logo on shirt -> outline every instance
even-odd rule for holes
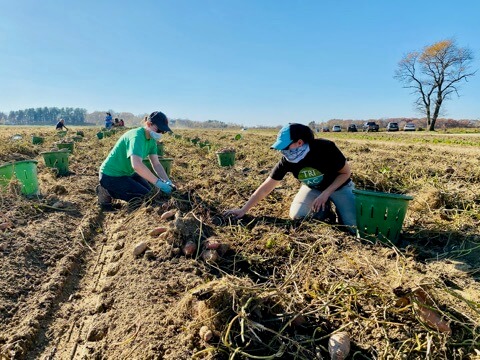
[[[314,187],[318,185],[322,182],[323,178],[323,173],[322,173],[318,170],[310,167],[306,167],[306,168],[301,169],[298,175],[298,179],[307,186]]]

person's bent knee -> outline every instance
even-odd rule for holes
[[[295,220],[301,219],[305,218],[308,214],[310,212],[303,210],[305,209],[300,208],[292,209],[291,207],[289,214],[290,219]]]
[[[290,213],[289,216],[291,220],[297,220],[302,219],[306,216],[299,216],[298,214],[294,214]]]

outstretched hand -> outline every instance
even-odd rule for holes
[[[315,212],[317,212],[321,210],[325,211],[325,206],[329,198],[328,194],[324,193],[322,193],[316,198],[315,199],[312,204],[312,210]]]
[[[168,195],[169,195],[172,193],[173,189],[173,187],[162,180],[160,179],[159,178],[155,184],[155,186],[159,189],[164,193]]]
[[[246,212],[241,209],[231,209],[226,211],[225,211],[223,215],[226,216],[231,216],[235,218],[240,218],[244,216]]]
[[[175,191],[177,190],[177,188],[175,184],[174,184],[169,180],[168,179],[165,183],[172,187],[172,190]]]

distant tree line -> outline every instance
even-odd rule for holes
[[[50,125],[56,123],[58,120],[63,118],[68,123],[74,125],[80,125],[85,124],[87,110],[82,108],[77,108],[65,107],[63,108],[51,107],[30,108],[22,110],[12,111],[7,114],[0,112],[0,118],[4,124],[19,125]]]
[[[14,111],[10,111],[8,114],[0,111],[0,124],[19,125],[52,125],[62,118],[66,121],[67,125],[86,125],[103,126],[106,112],[110,112],[114,118],[123,119],[127,127],[142,126],[144,118],[149,114],[143,114],[135,115],[129,112],[115,112],[114,110],[98,111],[87,113],[87,110],[82,108],[70,108],[44,107],[42,108],[32,108]],[[427,118],[382,118],[380,119],[366,119],[362,120],[340,119],[332,119],[321,122],[311,121],[308,125],[313,129],[320,129],[325,126],[330,128],[334,125],[338,125],[346,129],[351,123],[361,127],[366,121],[375,121],[384,129],[389,122],[397,122],[401,126],[408,122],[413,122],[418,128],[423,129],[427,128]],[[177,119],[170,119],[170,128],[213,128],[217,129],[238,128],[243,128],[243,125],[228,123],[218,120],[197,121],[179,118]],[[437,128],[469,128],[480,127],[480,121],[464,119],[459,120],[439,118],[437,121]],[[271,126],[261,125],[254,128],[278,128],[278,126]]]
[[[65,107],[66,108],[48,107],[38,108],[30,108],[22,110],[10,111],[8,114],[0,111],[0,124],[15,125],[53,125],[60,119],[64,119],[67,125],[87,125],[104,126],[106,112],[110,112],[113,118],[123,119],[126,126],[133,127],[142,125],[144,119],[148,114],[143,114],[135,115],[129,112],[115,112],[114,110],[96,111],[88,114],[86,109]],[[186,119],[170,119],[170,126],[174,128],[237,128],[243,126],[235,124],[230,124],[217,120],[197,121]]]

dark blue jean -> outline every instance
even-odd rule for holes
[[[148,182],[136,173],[131,176],[114,177],[103,174],[100,175],[100,182],[101,186],[105,188],[114,199],[118,199],[126,201],[129,201],[135,198],[143,197],[149,193],[151,189],[151,187]]]

